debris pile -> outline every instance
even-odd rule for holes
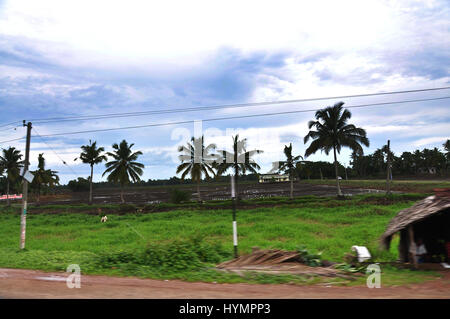
[[[331,267],[330,263],[323,262],[329,266],[312,267],[305,264],[299,252],[282,250],[276,249],[262,250],[254,248],[251,254],[241,256],[235,259],[227,261],[217,265],[217,268],[221,270],[234,272],[240,274],[245,271],[252,271],[275,274],[289,274],[314,275],[334,277],[350,278],[342,271]]]

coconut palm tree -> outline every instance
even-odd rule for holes
[[[31,172],[34,176],[32,183],[32,186],[35,186],[37,189],[37,203],[40,203],[41,186],[47,186],[52,187],[59,184],[59,178],[57,174],[59,172],[49,169],[45,169],[45,159],[42,152],[38,156],[38,165],[37,170]]]
[[[120,195],[122,203],[125,203],[123,194],[124,186],[132,181],[133,182],[138,182],[143,173],[144,164],[136,162],[137,158],[142,155],[142,151],[132,152],[131,148],[135,145],[133,143],[129,145],[127,141],[123,140],[120,144],[114,143],[112,146],[114,152],[107,152],[107,156],[114,159],[105,163],[106,169],[102,175],[103,176],[107,173],[109,173],[107,180],[114,183],[119,183],[121,187],[121,191]]]
[[[361,144],[369,147],[369,140],[366,136],[366,130],[359,128],[352,124],[348,124],[348,121],[351,117],[351,112],[343,109],[343,102],[339,102],[334,105],[317,111],[315,114],[316,121],[311,121],[307,124],[310,130],[313,126],[316,130],[311,130],[304,138],[305,145],[311,137],[312,141],[310,145],[306,150],[305,157],[315,153],[319,150],[324,151],[327,156],[332,149],[334,154],[334,162],[336,178],[338,196],[342,196],[338,176],[338,170],[337,153],[340,153],[341,147],[348,147],[361,154],[363,152]]]
[[[246,147],[247,139],[239,140],[239,135],[237,135],[232,137],[233,141],[233,152],[229,152],[225,150],[218,151],[221,157],[218,162],[214,165],[217,170],[217,175],[221,175],[225,173],[230,168],[234,171],[235,181],[235,187],[236,197],[239,198],[238,194],[238,179],[239,173],[243,175],[248,171],[256,174],[260,167],[252,158],[253,155],[258,154],[263,152],[262,150],[258,150],[246,151]]]
[[[19,150],[14,147],[10,147],[7,149],[3,149],[3,154],[0,158],[0,165],[6,173],[7,187],[7,205],[10,206],[9,191],[10,193],[10,183],[16,181],[20,174],[20,168],[23,166],[22,155]]]
[[[79,157],[84,164],[89,164],[91,169],[90,174],[90,185],[89,204],[92,205],[93,195],[93,171],[94,165],[99,164],[104,161],[107,161],[107,157],[102,154],[105,150],[102,146],[97,148],[96,141],[92,143],[89,139],[89,145],[85,145],[81,146],[82,151]]]
[[[187,142],[186,146],[179,146],[178,151],[182,153],[179,158],[182,163],[177,167],[176,174],[182,173],[181,177],[182,181],[189,173],[193,182],[197,182],[197,192],[198,200],[201,201],[200,187],[200,183],[203,174],[208,179],[215,176],[215,173],[212,166],[214,162],[218,159],[218,156],[212,152],[216,149],[216,144],[210,144],[205,147],[204,142],[204,136],[197,138],[192,137],[191,142]]]
[[[446,156],[447,160],[449,160],[450,162],[450,139],[447,139],[447,140],[443,145],[446,152]]]
[[[295,156],[292,155],[292,144],[291,142],[289,146],[285,145],[284,149],[284,153],[286,157],[286,161],[280,161],[279,164],[279,171],[289,174],[290,184],[290,198],[293,199],[293,183],[294,177],[296,174],[296,166],[300,161],[300,159],[303,160],[303,158],[301,155]]]

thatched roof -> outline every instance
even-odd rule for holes
[[[416,222],[426,218],[450,207],[450,189],[440,189],[436,191],[436,195],[430,196],[410,207],[399,212],[389,223],[385,232],[380,239],[382,243],[386,245],[390,241],[390,237],[395,233]]]

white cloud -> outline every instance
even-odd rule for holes
[[[79,63],[116,65],[145,64],[151,61],[155,67],[161,62],[177,65],[199,65],[220,47],[238,48],[244,52],[272,50],[286,50],[305,53],[317,51],[327,51],[342,52],[351,47],[355,52],[371,47],[399,47],[412,37],[416,38],[423,26],[410,25],[411,13],[402,10],[403,5],[394,6],[388,2],[351,0],[346,2],[324,1],[299,2],[295,1],[210,1],[168,1],[158,2],[136,1],[53,1],[49,0],[35,1],[16,0],[5,3],[0,19],[0,34],[28,39],[46,44],[38,49],[43,53],[51,56],[63,64]],[[413,42],[409,41],[410,47],[424,44],[417,40]]]
[[[435,144],[437,143],[442,144],[448,139],[450,139],[450,134],[446,136],[434,137],[423,138],[415,141],[412,144],[417,147],[421,147],[430,145]]]

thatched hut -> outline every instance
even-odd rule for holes
[[[448,247],[450,240],[450,189],[435,189],[436,194],[432,196],[428,197],[411,207],[401,211],[390,221],[385,232],[380,239],[383,248],[389,249],[392,237],[395,233],[400,232],[399,254],[400,261],[405,262],[410,262],[409,249],[412,241],[417,242],[417,238],[421,238],[430,256],[446,256],[448,259]],[[440,257],[435,260],[430,260],[438,262]]]

